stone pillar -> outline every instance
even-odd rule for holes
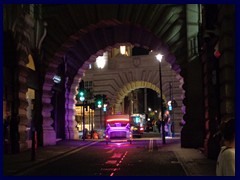
[[[27,70],[26,65],[28,62],[28,55],[30,54],[31,40],[31,35],[33,30],[34,24],[34,20],[30,15],[22,13],[15,21],[15,25],[13,29],[14,34],[14,38],[17,44],[17,52],[18,56],[16,60],[17,67],[13,71],[15,75],[15,80],[14,82],[16,83],[14,89],[15,99],[14,106],[14,113],[16,113],[14,118],[19,120],[19,124],[17,122],[18,128],[14,128],[18,131],[16,132],[18,135],[17,140],[13,141],[18,141],[19,145],[19,150],[22,151],[28,149],[27,142],[26,128],[28,121],[27,123],[26,109],[28,104],[26,99],[27,85]]]
[[[215,6],[218,12],[214,17],[206,19],[205,20],[210,27],[205,26],[206,30],[213,30],[209,33],[205,32],[206,36],[203,47],[203,52],[202,61],[204,68],[204,90],[205,104],[204,102],[205,110],[205,125],[206,135],[204,143],[204,152],[207,157],[211,159],[217,159],[220,150],[221,136],[216,134],[219,129],[219,124],[223,121],[229,117],[233,117],[235,112],[235,76],[234,78],[235,72],[234,70],[235,66],[235,26],[234,5],[221,5],[219,6]],[[218,23],[220,26],[215,25],[215,29],[211,29],[216,22],[218,16]],[[205,8],[205,11],[213,11],[212,7],[208,8]],[[218,51],[218,55],[214,54]]]
[[[186,62],[184,65],[181,65],[183,72],[180,73],[184,79],[183,89],[185,90],[185,97],[183,102],[186,107],[186,113],[183,117],[185,124],[182,129],[181,134],[181,146],[183,147],[196,148],[203,147],[204,137],[205,137],[204,105],[203,83],[202,62],[198,59],[200,59],[198,50],[201,49],[197,46],[199,45],[198,38],[201,12],[200,11],[200,5],[193,4],[187,5],[186,14],[186,23],[187,45],[188,49],[186,53],[187,53]]]
[[[55,145],[56,143],[56,135],[55,131],[52,126],[53,122],[53,120],[51,117],[51,112],[53,109],[53,107],[51,103],[51,86],[49,86],[46,84],[44,84],[44,90],[47,91],[48,89],[48,93],[46,92],[44,93],[43,91],[42,102],[42,110],[43,122],[42,126],[43,130],[43,146],[51,145]]]
[[[235,55],[235,22],[236,24],[235,17],[235,5],[223,5],[219,6],[219,11],[220,33],[219,50],[221,54],[221,56],[219,62],[219,69],[220,91],[220,95],[221,103],[220,107],[221,117],[221,121],[223,121],[229,118],[230,117],[234,117],[235,115],[235,85],[236,81],[235,72],[235,60],[236,62]]]
[[[20,140],[19,138],[20,151],[26,150],[28,148],[27,139],[27,132],[26,128],[28,125],[27,113],[26,108],[27,110],[28,103],[26,99],[27,85],[27,68],[24,66],[19,65],[19,74],[18,78],[19,80],[19,93],[18,98],[19,96],[19,107],[18,112],[20,120],[19,125],[19,134]]]
[[[186,113],[184,116],[184,120],[186,123],[183,127],[181,133],[181,145],[182,147],[193,148],[203,147],[204,136],[205,134],[204,119],[203,96],[202,75],[202,71],[201,62],[197,59],[195,59],[187,64],[186,67],[181,74],[184,78],[184,80],[183,89],[186,90],[185,94],[185,98],[183,102],[186,107]]]
[[[68,139],[79,139],[79,135],[77,127],[76,128],[77,123],[75,119],[75,106],[76,102],[75,98],[78,91],[77,91],[76,87],[78,87],[79,81],[75,80],[70,89],[67,84],[68,78],[66,78],[65,85],[65,138]]]

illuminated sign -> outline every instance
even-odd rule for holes
[[[54,75],[53,79],[54,83],[55,83],[59,84],[61,81],[61,77],[57,75]]]

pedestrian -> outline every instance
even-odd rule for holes
[[[221,150],[218,156],[216,168],[216,175],[219,176],[235,176],[235,120],[236,119],[232,118],[227,121],[223,123],[220,129],[223,139],[223,145],[221,148]]]
[[[160,134],[161,134],[162,118],[161,115],[161,109],[159,112],[159,116],[157,122],[156,121],[157,128]]]
[[[156,125],[157,121],[154,119],[152,122],[153,128],[153,132],[157,132],[157,123]]]
[[[170,114],[168,110],[166,110],[164,114],[164,117],[163,117],[165,125],[165,131],[167,136],[171,136],[171,129],[170,118]]]
[[[161,123],[162,123],[159,118],[156,122],[156,125],[159,133],[161,133]]]

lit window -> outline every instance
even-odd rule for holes
[[[123,55],[127,54],[126,53],[126,46],[120,46],[120,53]]]

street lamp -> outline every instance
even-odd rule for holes
[[[103,56],[98,56],[96,59],[96,64],[98,69],[103,69],[105,66],[107,62],[108,53],[106,51],[105,53],[104,51]]]
[[[105,66],[108,60],[108,52],[104,52],[103,55],[104,56],[98,56],[96,59],[96,64],[98,69],[103,69]],[[97,104],[98,109],[99,107],[100,113],[100,129],[102,129],[102,114],[103,102],[103,98],[102,96],[98,98],[101,98],[99,99],[98,99]]]
[[[156,57],[159,62],[159,72],[160,88],[160,95],[161,107],[161,111],[162,127],[162,143],[165,144],[166,144],[165,137],[165,131],[164,126],[165,128],[165,123],[163,117],[164,116],[163,103],[162,88],[162,82],[161,67],[161,63],[163,55],[161,54],[157,54]]]

